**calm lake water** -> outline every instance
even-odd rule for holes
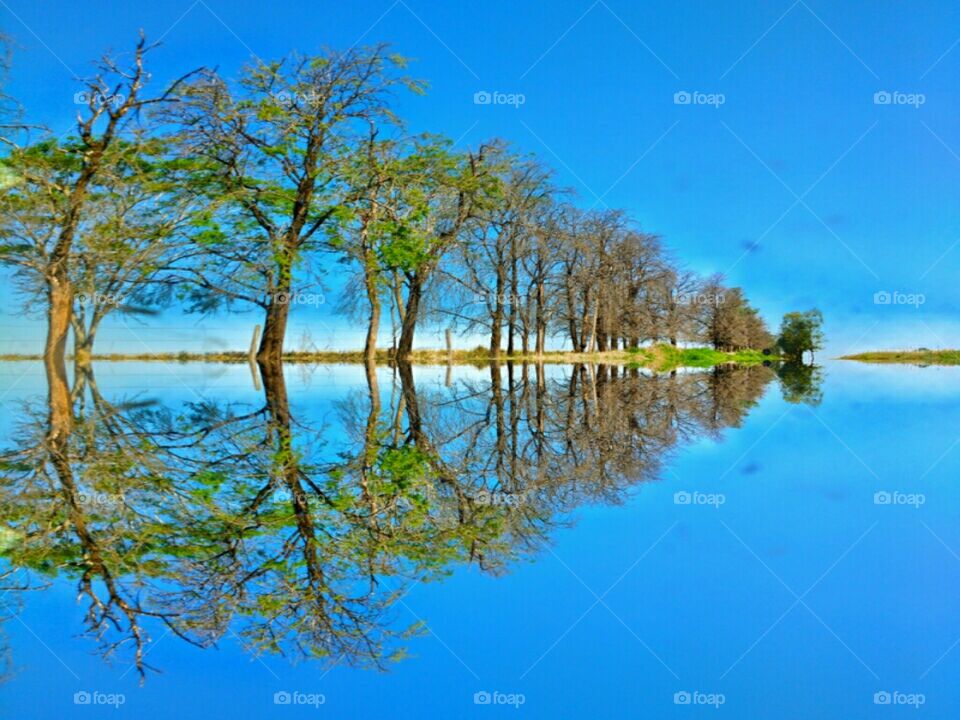
[[[3,632],[8,661],[0,702],[5,717],[95,717],[617,717],[871,717],[918,712],[925,717],[955,717],[960,698],[960,497],[954,486],[960,464],[960,369],[869,366],[827,362],[820,391],[783,385],[768,367],[654,375],[607,368],[417,368],[401,375],[382,367],[371,382],[361,366],[292,366],[256,387],[247,366],[104,363],[74,382],[72,419],[50,406],[40,363],[0,364],[2,467]]]

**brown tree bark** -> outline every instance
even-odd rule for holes
[[[64,265],[58,264],[47,277],[48,319],[48,328],[44,351],[44,360],[50,359],[61,364],[65,363],[65,355],[73,308],[74,291]]]
[[[258,364],[276,364],[282,362],[283,346],[289,314],[289,285],[286,292],[282,291],[270,299],[267,309],[263,333],[257,356]]]
[[[381,314],[381,306],[375,273],[371,269],[368,262],[365,274],[365,284],[367,297],[370,308],[367,333],[365,342],[364,355],[366,364],[376,364],[376,346]]]
[[[257,357],[258,364],[278,364],[282,363],[283,347],[291,302],[292,280],[292,271],[295,249],[292,231],[278,250],[277,267],[277,281],[267,305],[263,333]]]
[[[422,294],[422,278],[418,275],[412,275],[409,281],[408,293],[404,310],[400,337],[398,343],[397,354],[401,362],[409,359],[412,353],[414,338]]]
[[[515,347],[514,341],[517,330],[517,324],[518,314],[517,310],[518,290],[518,260],[516,252],[516,240],[511,241],[510,299],[508,322],[508,336],[507,351],[508,355],[513,356]]]
[[[602,352],[607,351],[607,338],[606,323],[603,313],[596,314],[596,326],[595,330],[596,334],[597,351]]]

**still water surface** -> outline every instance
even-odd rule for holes
[[[875,717],[891,712],[956,717],[960,664],[960,498],[954,488],[960,457],[960,369],[826,365],[821,389],[762,367],[652,375],[601,367],[381,369],[369,377],[361,366],[293,366],[255,386],[246,366],[107,363],[73,381],[70,413],[52,403],[40,364],[0,364],[2,481],[3,629],[7,659],[0,704],[5,717],[410,717],[685,717],[692,713],[733,717]]]

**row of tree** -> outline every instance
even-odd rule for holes
[[[490,352],[543,352],[551,336],[579,351],[634,347],[646,341],[708,343],[719,349],[764,348],[774,343],[763,321],[738,288],[725,287],[721,277],[702,278],[678,266],[657,237],[643,231],[622,212],[578,209],[542,163],[495,140],[461,152],[445,137],[410,134],[391,106],[398,91],[423,92],[422,84],[406,75],[405,61],[382,46],[286,58],[245,68],[234,82],[203,68],[184,75],[160,92],[149,92],[145,61],[152,48],[141,38],[129,62],[106,58],[75,99],[80,104],[75,133],[63,140],[36,130],[23,118],[3,122],[4,155],[0,158],[0,261],[12,267],[30,302],[41,301],[49,317],[45,357],[63,358],[71,328],[79,358],[90,354],[100,322],[111,313],[148,314],[175,302],[194,312],[261,308],[265,325],[257,356],[261,362],[280,361],[291,304],[321,285],[323,270],[336,258],[353,276],[342,304],[363,315],[367,324],[366,358],[374,362],[385,309],[395,327],[393,349],[400,358],[410,357],[417,328],[428,322],[460,332],[488,334]]]

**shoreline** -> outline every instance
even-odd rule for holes
[[[594,363],[647,368],[657,370],[668,370],[680,367],[705,368],[728,363],[751,365],[780,359],[774,354],[764,355],[760,350],[744,350],[732,352],[717,351],[710,348],[679,348],[668,345],[655,345],[636,349],[583,353],[564,351],[553,351],[538,355],[532,353],[494,356],[486,349],[464,350],[415,350],[408,361],[412,364],[444,365],[448,364],[485,366],[492,363],[561,364]],[[237,364],[257,363],[255,357],[244,351],[224,351],[203,353],[181,352],[159,353],[118,353],[94,354],[89,358],[89,362],[159,362]],[[352,351],[289,352],[283,354],[283,362],[290,364],[364,364],[364,354],[362,350]],[[0,354],[0,362],[43,360],[41,354]],[[391,364],[396,361],[391,351],[377,350],[376,364]],[[67,360],[74,361],[74,355],[68,355]]]
[[[842,356],[837,359],[873,364],[902,364],[951,366],[960,365],[960,350],[938,350],[918,349],[916,350],[899,350],[871,351]]]

